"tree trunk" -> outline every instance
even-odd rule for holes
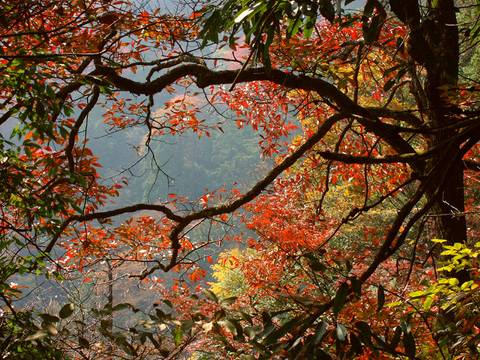
[[[431,126],[435,128],[448,126],[456,121],[456,101],[458,94],[459,49],[459,37],[454,2],[453,0],[438,0],[436,7],[432,8],[430,14],[419,27],[422,35],[418,41],[417,47],[423,46],[423,63],[427,71],[426,88],[426,93],[428,101],[428,116]],[[426,175],[433,176],[434,182],[428,195],[436,197],[436,203],[431,214],[434,218],[433,235],[438,238],[447,240],[447,244],[462,243],[467,242],[467,229],[465,216],[464,193],[464,168],[462,160],[457,158],[460,148],[460,144],[454,144],[452,140],[457,134],[456,130],[445,130],[434,134],[431,138],[430,146],[442,149],[432,160],[426,168]],[[460,272],[455,275],[461,283],[468,280],[468,273]]]

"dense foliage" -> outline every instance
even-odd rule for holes
[[[480,5],[476,0],[388,1],[368,0],[364,3],[323,0],[234,0],[161,2],[125,0],[0,0],[0,355],[10,359],[214,358],[368,359],[372,358],[471,359],[480,354],[479,257],[480,126],[478,121]]]

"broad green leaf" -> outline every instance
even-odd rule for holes
[[[381,284],[378,288],[377,295],[377,312],[379,312],[383,307],[385,303],[385,294],[384,289],[382,285]]]
[[[68,303],[63,306],[59,313],[60,318],[64,319],[67,318],[72,315],[73,311],[74,311],[75,307],[73,303]]]
[[[320,1],[319,10],[320,14],[324,17],[330,22],[333,22],[335,18],[335,9],[331,1],[332,0],[322,0]]]
[[[47,333],[44,331],[40,330],[29,336],[24,340],[29,341],[37,340],[43,338],[47,336]]]
[[[339,323],[336,327],[336,336],[338,340],[342,342],[345,341],[346,338],[348,333],[346,328],[345,327],[345,326]]]
[[[416,291],[409,293],[409,296],[412,298],[417,298],[425,296],[425,295],[429,293],[428,292],[422,290]]]
[[[406,332],[404,335],[403,339],[403,343],[405,348],[405,352],[410,359],[414,359],[415,357],[416,351],[416,347],[415,340],[413,336],[410,332]]]
[[[221,321],[218,323],[227,329],[231,332],[233,336],[236,336],[237,334],[237,330],[234,324],[228,319],[225,319]]]
[[[428,295],[430,296],[427,296],[423,304],[423,310],[425,311],[429,311],[433,303],[434,297],[433,295]]]
[[[48,314],[40,314],[39,316],[42,318],[45,323],[55,323],[59,321],[60,319],[56,316]]]
[[[326,333],[328,324],[324,321],[322,321],[316,328],[313,340],[313,344],[316,345],[322,340]]]
[[[174,338],[175,345],[178,346],[182,343],[183,338],[183,334],[182,330],[180,326],[177,326],[174,330],[173,334]]]
[[[333,311],[335,315],[339,315],[338,314],[344,306],[348,293],[349,288],[347,283],[342,283],[339,288],[334,299],[333,306]]]
[[[265,345],[269,345],[273,343],[274,341],[279,339],[288,333],[299,324],[300,324],[304,321],[304,317],[297,317],[292,319],[291,319],[282,325],[277,329],[269,334],[265,339],[264,343]]]
[[[255,4],[250,8],[244,9],[244,10],[240,12],[234,20],[235,23],[241,23],[244,19],[255,11],[255,8],[259,6],[260,4],[260,2],[259,2]]]
[[[204,290],[203,292],[207,299],[211,300],[217,303],[219,302],[219,300],[215,293],[210,290]]]

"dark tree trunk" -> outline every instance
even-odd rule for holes
[[[447,126],[455,122],[457,117],[457,107],[455,102],[457,97],[458,87],[459,55],[459,34],[457,25],[455,8],[453,0],[438,0],[436,6],[431,8],[429,13],[422,22],[410,21],[412,58],[426,67],[427,75],[425,89],[428,104],[427,114],[431,127],[437,128]],[[425,177],[430,183],[428,194],[430,198],[435,197],[435,204],[432,210],[433,224],[431,232],[434,237],[447,240],[447,244],[462,243],[467,242],[467,229],[465,216],[464,193],[464,168],[462,159],[458,157],[460,145],[453,140],[457,134],[456,130],[445,130],[435,133],[430,139],[430,148],[440,148],[425,170]],[[461,281],[468,281],[468,274],[463,271],[455,275]]]

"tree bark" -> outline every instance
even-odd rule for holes
[[[427,71],[426,92],[429,104],[428,117],[432,127],[445,127],[456,121],[456,100],[458,88],[459,54],[459,37],[454,4],[454,0],[438,0],[436,7],[430,9],[431,13],[420,26],[423,38],[418,45],[427,45],[423,62]],[[467,242],[467,228],[465,219],[463,161],[457,157],[460,151],[460,145],[453,140],[457,134],[455,130],[446,130],[436,133],[431,139],[430,146],[445,146],[445,150],[433,158],[426,171],[437,178],[438,183],[434,180],[430,196],[434,196],[434,192],[438,191],[433,215],[435,219],[435,236],[447,240],[448,244]],[[462,282],[468,279],[467,273],[456,274]],[[446,168],[441,168],[444,163]]]
[[[458,92],[459,52],[459,33],[456,18],[454,0],[438,0],[435,5],[431,5],[428,14],[420,22],[418,2],[408,2],[408,6],[397,4],[397,0],[391,0],[391,8],[402,21],[410,27],[410,33],[408,46],[411,57],[418,63],[424,66],[426,70],[425,94],[428,102],[426,112],[429,124],[433,128],[440,128],[450,125],[456,121],[458,110],[456,103]],[[455,139],[458,131],[449,129],[433,134],[429,139],[430,150],[435,147],[443,149],[430,160],[423,173],[425,181],[429,181],[427,196],[431,199],[435,196],[435,204],[431,214],[432,218],[429,235],[446,240],[449,245],[456,243],[465,243],[467,239],[467,229],[465,216],[464,193],[464,166],[461,158],[457,158],[460,151],[460,144]],[[465,271],[454,275],[461,281],[468,281],[468,275]]]

